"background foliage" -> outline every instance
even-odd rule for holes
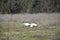
[[[48,13],[55,12],[60,12],[60,0],[0,0],[0,11],[4,13],[37,13],[50,12]]]

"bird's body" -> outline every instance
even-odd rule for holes
[[[28,23],[24,23],[25,26],[30,26],[30,24]]]
[[[32,27],[37,26],[37,24],[35,23],[24,23],[25,26]]]
[[[31,23],[31,26],[29,27],[33,27],[38,25],[35,23]]]

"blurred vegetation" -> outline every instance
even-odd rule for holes
[[[0,0],[0,12],[7,13],[42,13],[46,12],[47,13],[56,12],[60,12],[60,0]]]
[[[37,26],[37,27],[30,28],[30,27],[25,27],[25,26],[23,26],[22,22],[9,22],[8,24],[7,22],[0,22],[0,27],[2,30],[0,30],[1,32],[0,32],[0,40],[1,38],[6,40],[6,39],[9,40],[10,39],[10,40],[55,40],[55,39],[58,40],[58,38],[56,38],[60,36],[60,31],[59,31],[60,30],[60,26],[54,26],[53,24],[51,27],[50,25],[42,25],[42,26]],[[3,31],[2,30],[3,30]],[[55,37],[56,36],[56,37]]]

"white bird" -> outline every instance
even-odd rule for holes
[[[37,24],[35,23],[24,23],[25,26],[32,27],[37,26]]]
[[[31,23],[30,26],[31,27],[37,26],[37,24],[35,23]]]
[[[30,24],[28,23],[22,23],[26,26],[30,26]]]

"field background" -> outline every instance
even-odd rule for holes
[[[45,13],[31,14],[26,14],[28,13],[24,14],[0,14],[0,40],[60,40],[60,31],[59,33],[60,27],[60,14],[58,13],[49,13],[51,14]],[[25,22],[34,22],[38,24],[38,26],[37,27],[29,28],[31,27],[26,27],[22,24]]]
[[[29,21],[34,21],[41,24],[55,24],[53,23],[59,24],[60,22],[60,14],[56,13],[49,13],[51,14],[46,13],[36,14],[29,14],[25,13],[27,14],[3,14],[5,15],[0,14],[0,21],[3,22],[12,22],[10,21],[16,22]]]

